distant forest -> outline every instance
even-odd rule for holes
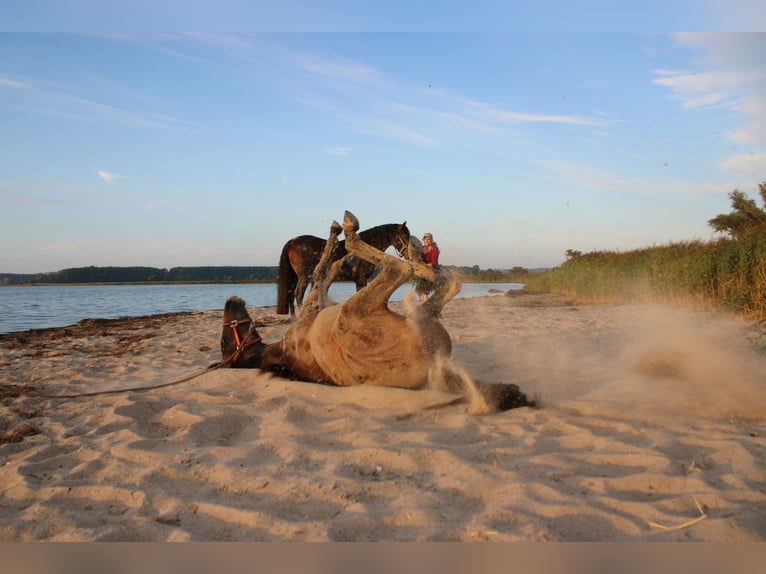
[[[34,274],[22,274],[0,273],[0,285],[49,284],[114,283],[156,283],[181,282],[196,283],[277,282],[278,266],[222,266],[176,267],[169,269],[149,267],[90,267],[67,268],[59,271]],[[515,267],[509,270],[481,269],[476,265],[471,267],[449,267],[459,273],[464,280],[476,282],[509,282],[520,281],[526,274],[538,272],[543,270],[528,270],[521,267]]]
[[[212,282],[275,282],[277,278],[278,266],[262,266],[256,267],[234,266],[176,267],[170,269],[147,267],[90,267],[69,268],[53,272],[33,274],[16,274],[0,273],[0,284],[8,285],[29,284],[113,283]]]

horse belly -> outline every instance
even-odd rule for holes
[[[366,317],[361,321],[353,321],[351,326],[339,313],[325,314],[328,309],[321,313],[312,329],[311,346],[316,362],[336,385],[351,386],[363,384],[415,389],[424,386],[427,382],[432,359],[420,343],[419,339],[404,319],[397,316]]]

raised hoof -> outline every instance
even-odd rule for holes
[[[333,220],[330,231],[332,237],[335,237],[339,236],[342,231],[343,230],[341,226],[337,221]]]
[[[496,384],[486,384],[479,387],[481,393],[486,401],[490,406],[499,410],[503,411],[526,406],[535,406],[535,403],[529,401],[524,393],[520,391],[519,387],[514,384],[508,384],[498,383]]]
[[[354,233],[358,232],[360,226],[357,217],[352,213],[348,211],[345,211],[344,216],[343,225],[343,229],[346,234]]]
[[[417,238],[413,236],[410,236],[408,245],[407,254],[407,258],[411,261],[420,261],[423,249],[423,245],[421,241]]]

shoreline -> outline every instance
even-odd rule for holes
[[[183,312],[144,317],[82,321],[71,327],[23,331],[0,337],[0,369],[6,384],[52,393],[116,390],[141,385],[156,385],[201,372],[201,376],[172,387],[69,400],[0,395],[0,541],[648,541],[766,541],[766,388],[766,356],[755,348],[749,325],[726,314],[642,305],[581,305],[557,295],[517,294],[452,300],[442,316],[453,341],[453,360],[474,380],[518,383],[525,392],[542,396],[542,406],[480,416],[442,391],[360,387],[341,388],[286,380],[254,370],[204,370],[220,357],[221,311]],[[248,308],[265,341],[277,341],[291,323],[271,307]]]

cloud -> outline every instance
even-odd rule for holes
[[[728,158],[718,165],[721,169],[743,176],[756,179],[763,178],[766,173],[766,153],[749,153],[751,154],[736,155]]]
[[[91,91],[92,87],[87,82],[67,89],[50,89],[48,80],[38,79],[25,82],[0,77],[0,89],[23,90],[23,92],[11,92],[6,104],[28,112],[59,117],[74,121],[99,122],[145,128],[178,130],[187,128],[189,124],[167,114],[115,106],[79,94]]]
[[[350,147],[338,146],[333,147],[326,147],[321,150],[326,154],[332,156],[336,156],[340,157],[348,155],[352,148]]]
[[[477,117],[482,118],[487,121],[502,123],[552,123],[589,126],[599,126],[605,124],[604,120],[596,118],[592,118],[580,116],[540,114],[515,112],[508,110],[495,108],[487,104],[463,99],[462,102],[467,106],[466,110],[468,114],[475,113]]]
[[[359,62],[351,61],[337,61],[323,58],[316,55],[302,52],[293,52],[287,55],[293,65],[304,72],[335,82],[348,85],[388,85],[388,83],[380,72],[374,68]]]
[[[29,88],[29,85],[25,83],[0,77],[0,88],[7,88],[24,89]]]
[[[680,102],[683,109],[698,110],[725,108],[738,113],[743,124],[727,133],[727,137],[740,143],[765,145],[766,141],[766,67],[763,63],[763,56],[766,52],[766,34],[688,33],[673,36],[678,45],[695,50],[698,56],[693,62],[695,70],[674,70],[661,68],[654,71],[655,77],[651,82],[670,90],[670,98]]]
[[[686,180],[680,180],[665,178],[650,180],[633,178],[596,168],[590,165],[559,161],[539,161],[534,163],[548,170],[554,180],[565,185],[569,185],[584,188],[640,194],[650,196],[699,196],[720,195],[723,190],[734,189],[743,185],[739,182],[713,182],[697,183]]]
[[[106,171],[100,170],[97,173],[102,180],[109,184],[113,183],[114,180],[120,177],[115,174]]]
[[[335,58],[309,53],[277,48],[269,53],[281,66],[280,85],[290,89],[294,98],[303,105],[319,109],[336,117],[349,129],[375,137],[403,142],[426,147],[451,143],[465,144],[469,135],[505,134],[510,126],[544,124],[590,127],[608,125],[608,120],[598,117],[550,114],[542,110],[516,110],[511,107],[500,107],[490,102],[481,101],[463,93],[453,91],[448,87],[433,88],[413,85],[365,63],[346,58]]]

